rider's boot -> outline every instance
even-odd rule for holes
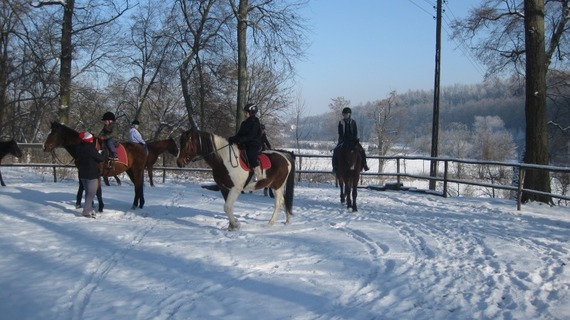
[[[254,169],[255,177],[256,181],[267,179],[266,178],[264,170],[262,170],[260,166],[256,166]]]

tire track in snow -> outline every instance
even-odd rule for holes
[[[118,264],[125,258],[130,251],[142,242],[145,237],[154,227],[155,223],[151,224],[148,224],[136,231],[128,245],[114,251],[103,259],[97,258],[86,266],[86,272],[87,274],[79,284],[72,297],[72,319],[84,319],[84,313],[89,304],[91,296],[99,286],[101,282],[105,280],[107,276],[113,269]]]

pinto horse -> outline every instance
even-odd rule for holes
[[[22,156],[22,152],[15,141],[14,139],[7,141],[0,141],[0,165],[2,160],[7,154],[11,154],[16,157],[19,158]],[[6,186],[3,179],[2,175],[0,170],[0,182],[1,186]]]
[[[336,176],[339,184],[340,192],[340,197],[341,203],[344,203],[346,198],[347,209],[352,209],[353,212],[357,211],[357,206],[356,202],[357,194],[357,188],[362,168],[361,156],[359,143],[355,141],[346,141],[340,145],[338,151],[337,167]]]
[[[149,178],[150,184],[152,186],[154,186],[153,177],[153,167],[156,162],[161,154],[167,151],[172,155],[176,157],[179,151],[175,141],[171,136],[169,139],[162,140],[158,140],[147,143],[148,152],[146,162],[146,167]]]
[[[138,144],[126,142],[122,143],[127,159],[125,162],[115,161],[110,168],[104,165],[102,169],[102,176],[105,177],[115,176],[125,171],[134,185],[135,193],[132,209],[143,208],[145,202],[143,190],[144,178],[144,167],[146,160],[144,148]],[[62,124],[55,122],[51,122],[51,131],[44,143],[44,151],[48,152],[58,147],[64,147],[75,160],[75,147],[80,141],[78,132]]]
[[[245,185],[249,175],[249,169],[245,169],[240,166],[240,151],[236,144],[229,144],[228,140],[222,137],[193,128],[183,133],[180,138],[180,150],[177,160],[177,166],[182,167],[190,162],[203,159],[212,169],[213,177],[225,200],[224,210],[229,220],[229,230],[239,229],[239,223],[233,212],[233,207],[242,190],[248,191],[268,187],[274,189],[275,199],[275,208],[268,225],[273,225],[281,206],[285,205],[286,223],[290,222],[292,212],[294,189],[295,162],[293,153],[284,151],[268,150],[262,153],[270,159],[270,167],[265,170],[267,179],[252,181]]]

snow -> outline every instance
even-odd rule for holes
[[[1,167],[7,187],[0,187],[0,318],[5,319],[570,319],[570,209],[530,203],[517,212],[515,201],[486,198],[444,198],[428,194],[358,189],[359,212],[349,212],[339,203],[339,191],[331,184],[301,182],[296,186],[292,224],[284,225],[283,211],[274,226],[267,226],[274,203],[259,191],[241,195],[234,208],[242,229],[229,233],[221,194],[200,187],[207,182],[194,179],[173,179],[145,189],[145,209],[130,210],[134,190],[128,179],[120,186],[104,187],[105,211],[95,219],[83,218],[73,204],[78,182],[71,179],[56,183],[29,168]]]

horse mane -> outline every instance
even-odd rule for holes
[[[72,136],[77,137],[78,142],[79,140],[79,135],[78,137],[79,132],[65,125],[55,121],[54,120],[51,124],[51,129],[57,129],[63,132],[61,133],[66,136]]]
[[[224,138],[215,134],[202,131],[198,131],[200,139],[200,145],[202,154],[206,156],[206,155],[215,157],[215,161],[222,161],[220,156],[217,151],[224,146],[228,144],[227,140]]]

